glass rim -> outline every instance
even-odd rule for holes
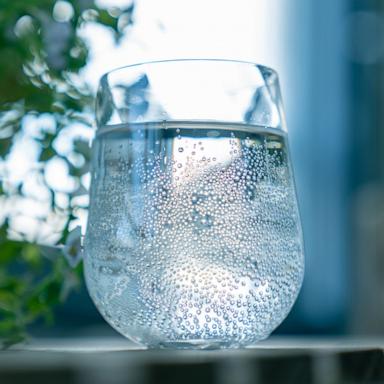
[[[99,83],[101,83],[107,79],[109,75],[122,70],[137,67],[148,65],[170,63],[179,63],[206,62],[210,62],[238,64],[249,65],[254,66],[262,70],[271,73],[278,80],[278,72],[274,69],[268,66],[250,61],[242,60],[231,59],[215,58],[177,58],[173,59],[153,60],[140,62],[121,66],[110,70],[104,73],[100,78]]]
[[[286,131],[285,119],[282,105],[278,72],[270,67],[250,61],[220,58],[178,58],[170,59],[138,62],[115,68],[103,74],[100,79],[95,103],[96,127],[115,125],[121,123],[141,123],[167,120],[172,121],[197,120],[204,121],[226,121],[244,123],[251,125],[263,125]],[[222,108],[207,112],[207,108],[202,107],[201,100],[197,104],[200,110],[182,110],[165,117],[166,113],[161,114],[155,109],[150,109],[150,113],[145,116],[141,113],[128,117],[128,105],[127,96],[121,96],[122,88],[127,86],[118,84],[122,78],[140,75],[146,77],[154,72],[159,75],[163,72],[165,78],[185,76],[190,71],[194,72],[190,76],[197,76],[212,75],[216,82],[208,81],[208,87],[213,84],[221,89],[236,89],[236,81],[242,80],[249,84],[241,86],[238,94],[250,100],[242,100],[236,104],[247,102],[246,110],[240,111],[238,106],[232,114],[230,107],[224,113]],[[257,102],[264,111],[252,111],[256,107],[256,92],[263,99]],[[113,105],[112,111],[104,108],[109,99]],[[152,95],[153,89],[145,89],[146,94]],[[191,82],[190,87],[196,92],[196,84]],[[176,92],[180,92],[180,85],[175,85]],[[249,110],[252,116],[243,115]],[[116,112],[120,113],[120,108],[123,116],[117,116]],[[103,114],[106,110],[109,118],[106,118]],[[216,95],[211,91],[211,100]],[[246,77],[250,77],[250,83],[246,82]],[[132,95],[140,91],[134,89]],[[228,100],[224,100],[224,104],[228,105]],[[140,100],[144,95],[138,95]],[[259,90],[263,90],[262,97]],[[203,85],[197,81],[200,87]],[[208,104],[212,101],[206,100]],[[191,105],[196,101],[192,100]],[[248,109],[253,105],[253,109]]]

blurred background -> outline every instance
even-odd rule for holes
[[[0,216],[8,237],[21,246],[4,239],[0,251],[4,274],[14,270],[7,263],[18,251],[30,266],[41,252],[49,255],[51,245],[67,239],[69,231],[79,225],[85,228],[88,201],[86,192],[89,182],[87,144],[93,137],[92,115],[93,99],[100,75],[114,68],[142,61],[176,58],[222,58],[257,62],[277,69],[280,77],[303,224],[306,249],[306,276],[300,296],[288,319],[276,330],[277,334],[342,335],[384,335],[384,107],[384,37],[384,3],[379,0],[289,0],[188,1],[154,0],[102,0],[54,1],[42,0],[9,2],[0,0],[0,65],[2,72],[0,147],[2,154],[0,165],[1,195]],[[32,328],[35,335],[67,335],[113,333],[94,308],[81,282],[80,287],[69,295],[64,304],[56,307],[54,324],[47,328],[42,322]],[[54,283],[53,296],[78,284],[80,272],[73,274],[68,267],[54,265],[47,267]],[[13,78],[16,65],[13,49],[28,51],[20,65],[22,80]],[[27,41],[33,33],[39,34],[39,45]],[[27,85],[17,93],[13,81]],[[13,319],[9,312],[2,312],[0,319]],[[38,282],[36,296],[47,286]],[[31,244],[46,244],[45,248],[27,248]],[[28,302],[30,312],[42,310]],[[59,278],[55,268],[61,268]]]

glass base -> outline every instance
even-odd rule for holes
[[[244,348],[249,345],[256,343],[259,341],[266,339],[269,335],[267,335],[258,338],[251,343],[249,342],[245,342],[241,343],[232,341],[214,340],[216,339],[209,340],[205,339],[177,340],[164,341],[154,344],[147,344],[147,348],[152,349],[173,349],[206,350],[229,349],[233,349]]]
[[[241,346],[238,344],[234,344],[229,342],[225,342],[218,340],[211,340],[198,339],[194,340],[182,341],[184,340],[176,341],[167,341],[152,345],[148,345],[148,349],[185,349],[206,350],[210,350],[226,348],[238,348]]]

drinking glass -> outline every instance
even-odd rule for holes
[[[288,146],[277,73],[269,68],[251,63],[225,60],[172,60],[134,65],[112,70],[101,78],[96,105],[97,134],[94,139],[89,214],[85,244],[85,274],[88,290],[99,311],[111,326],[133,341],[152,348],[222,348],[246,346],[267,337],[288,314],[297,296],[302,283],[304,267],[302,234]]]

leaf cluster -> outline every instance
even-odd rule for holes
[[[92,127],[91,112],[93,108],[94,96],[88,84],[83,80],[82,71],[88,63],[90,51],[81,31],[90,23],[100,25],[113,34],[117,44],[132,23],[134,4],[122,10],[116,7],[107,9],[99,7],[91,0],[69,0],[65,1],[43,0],[0,0],[0,225],[0,343],[7,346],[24,339],[27,334],[27,327],[38,319],[52,320],[52,308],[66,298],[73,287],[79,284],[81,265],[73,271],[54,246],[65,242],[72,224],[76,218],[76,210],[88,208],[78,197],[86,193],[83,176],[87,174],[90,154],[88,142],[81,138],[74,138],[70,155],[61,153],[56,146],[57,139],[64,128],[76,124],[86,127]],[[24,181],[12,182],[7,169],[7,163],[20,138],[24,134],[27,116],[33,118],[48,117],[54,123],[48,128],[42,123],[33,139],[38,148],[38,155],[34,169],[34,176],[48,193],[50,212],[37,219],[42,222],[46,221],[48,215],[59,215],[63,222],[54,244],[42,246],[25,233],[19,233],[12,225],[12,210],[6,209],[7,204],[16,204],[29,194]],[[64,193],[55,189],[46,181],[46,168],[51,160],[59,160],[65,163],[76,188],[70,192],[65,192],[67,204],[60,203]]]

